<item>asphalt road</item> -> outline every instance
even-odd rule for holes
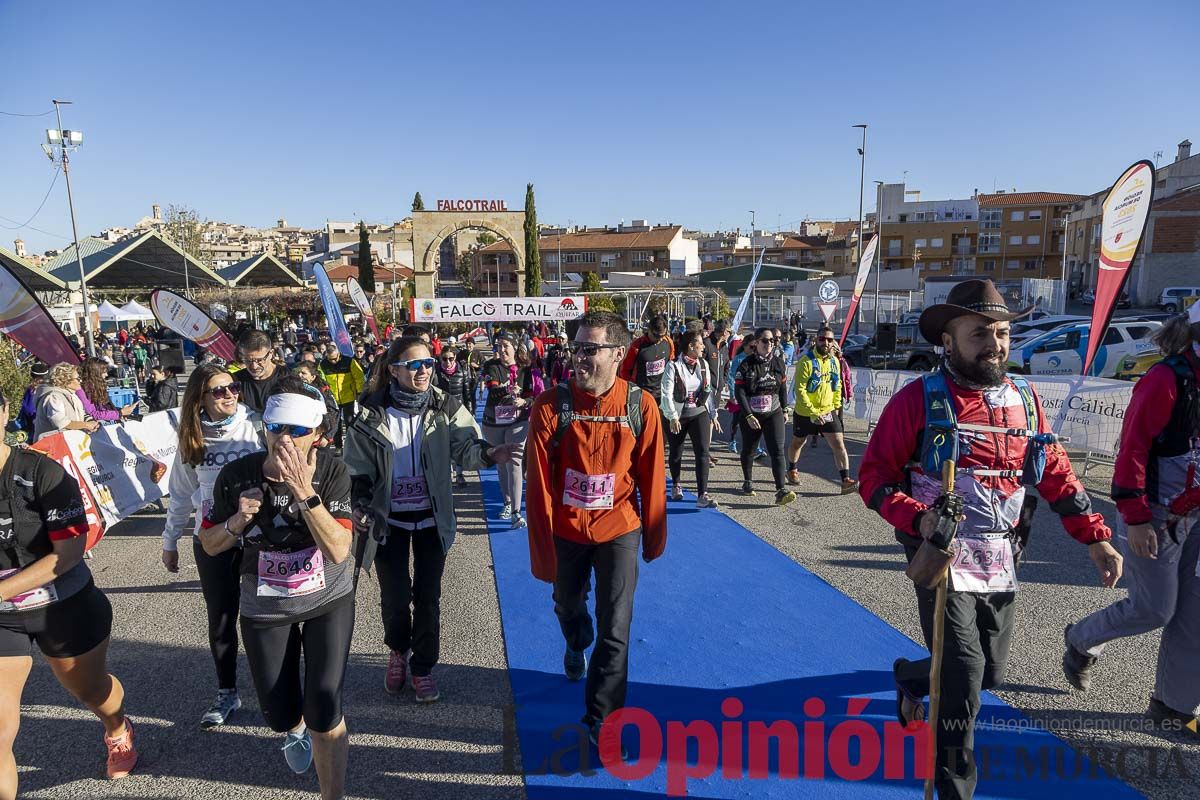
[[[163,514],[148,510],[111,529],[90,565],[113,604],[116,622],[109,666],[127,687],[129,712],[137,725],[141,761],[134,777],[113,784],[104,780],[101,728],[55,681],[43,663],[36,663],[25,692],[16,756],[21,768],[21,797],[39,798],[249,798],[269,800],[315,796],[315,775],[292,776],[278,752],[279,738],[263,725],[243,658],[240,675],[244,708],[229,726],[205,734],[196,725],[216,689],[206,641],[203,604],[189,545],[184,544],[180,574],[168,576],[158,561]],[[447,565],[443,596],[442,664],[437,671],[443,700],[419,707],[409,694],[393,699],[381,689],[386,658],[378,612],[378,583],[365,576],[358,589],[356,628],[345,692],[346,716],[351,735],[348,793],[354,798],[524,798],[516,740],[506,722],[511,698],[491,559],[477,483],[458,493],[461,532]],[[1124,595],[1100,588],[1085,549],[1064,534],[1054,515],[1040,509],[1031,549],[1021,572],[1022,589],[1007,683],[999,694],[1077,748],[1124,749],[1128,781],[1149,797],[1175,800],[1200,793],[1200,746],[1137,731],[1153,681],[1158,635],[1112,643],[1096,673],[1090,693],[1070,693],[1060,672],[1062,629],[1068,623]],[[735,456],[720,448],[711,489],[732,517],[910,637],[919,639],[912,588],[901,572],[903,559],[886,525],[855,497],[838,495],[830,452],[824,444],[802,456],[800,499],[788,508],[773,508],[767,491],[752,499],[733,495],[741,480]],[[1098,508],[1110,518],[1114,511],[1104,494],[1109,474],[1099,469],[1087,479]],[[1146,775],[1150,757],[1173,778],[1164,780]],[[760,461],[755,472],[761,489],[769,487],[769,467]],[[862,449],[862,430],[850,446],[855,462]]]

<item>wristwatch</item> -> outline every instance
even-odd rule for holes
[[[322,500],[319,494],[315,493],[307,499],[298,501],[298,505],[302,511],[305,507],[309,510],[314,510],[322,505]]]

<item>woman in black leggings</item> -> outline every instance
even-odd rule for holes
[[[263,716],[274,731],[286,734],[282,750],[289,767],[299,775],[315,763],[323,800],[343,798],[348,744],[347,730],[342,711],[342,690],[354,622],[354,566],[349,473],[344,463],[313,446],[325,432],[326,406],[318,390],[308,386],[296,375],[282,377],[268,393],[263,413],[267,452],[243,457],[222,469],[214,487],[213,505],[203,521],[200,536],[205,551],[213,557],[241,543],[243,549],[240,604],[243,641]]]
[[[712,430],[721,431],[716,416],[715,401],[719,388],[715,386],[704,356],[704,343],[701,331],[687,331],[681,336],[679,345],[680,357],[666,365],[661,385],[660,407],[666,422],[669,455],[668,459],[673,485],[671,500],[678,501],[684,499],[680,479],[684,439],[691,439],[697,479],[697,508],[715,508],[718,504],[708,495],[709,453]]]
[[[239,403],[240,385],[224,367],[208,364],[197,367],[189,378],[180,409],[179,446],[169,482],[170,501],[164,530],[161,560],[171,574],[179,571],[178,543],[190,515],[194,514],[197,530],[211,505],[217,476],[224,466],[242,457],[263,450],[261,439],[247,407]],[[242,550],[234,546],[213,557],[208,555],[195,535],[193,551],[207,613],[209,642],[217,677],[217,696],[200,720],[201,729],[209,729],[222,725],[242,706],[237,687],[238,620]]]
[[[754,496],[752,477],[754,455],[761,438],[770,457],[776,492],[775,505],[785,505],[795,500],[796,494],[784,486],[786,471],[784,448],[785,421],[790,411],[787,407],[787,386],[782,359],[772,358],[775,341],[773,329],[760,327],[755,333],[754,352],[747,356],[739,366],[734,381],[736,400],[743,412],[739,423],[742,434],[741,462],[744,480],[742,490],[743,496]]]

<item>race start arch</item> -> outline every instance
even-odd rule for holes
[[[483,229],[506,241],[514,253],[518,296],[524,296],[526,257],[524,237],[525,210],[509,211],[504,201],[484,200],[438,201],[439,210],[411,211],[413,259],[416,297],[438,297],[437,285],[440,246],[445,239],[458,231],[466,229]]]

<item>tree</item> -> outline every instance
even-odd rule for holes
[[[467,296],[475,296],[476,288],[472,280],[472,267],[474,255],[474,249],[459,254],[456,266],[456,276],[461,282],[464,290]]]
[[[732,322],[733,313],[726,297],[723,292],[718,291],[715,302],[709,307],[708,311],[711,315],[713,320],[719,320],[724,319]]]
[[[476,240],[481,247],[485,247],[496,242],[497,240],[496,236],[487,231],[479,233]]]
[[[373,259],[370,242],[370,234],[364,222],[360,220],[359,231],[358,270],[358,277],[361,288],[369,295],[375,292]]]
[[[582,273],[582,281],[580,291],[587,293],[600,293],[598,294],[588,294],[587,301],[588,310],[616,311],[616,307],[608,294],[604,294],[598,273],[591,271]]]
[[[186,253],[202,263],[209,264],[203,247],[204,234],[209,224],[208,220],[201,220],[196,211],[190,207],[171,204],[167,209],[163,231],[165,236]]]
[[[424,211],[425,209],[422,197],[419,191],[417,191],[414,196],[412,203],[412,211]]]
[[[524,226],[526,257],[525,292],[527,296],[538,297],[542,295],[541,284],[540,254],[538,239],[538,232],[533,184],[528,183],[525,201],[525,222]]]

